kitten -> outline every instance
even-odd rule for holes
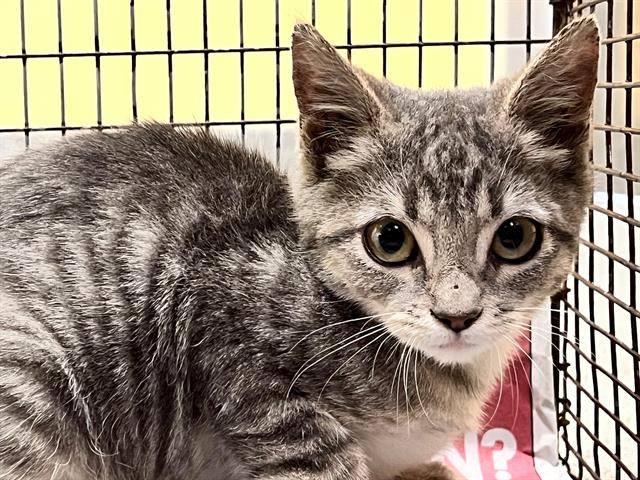
[[[591,16],[567,26],[518,79],[475,90],[430,92],[407,90],[353,68],[309,25],[298,25],[293,35],[293,77],[301,118],[300,172],[292,185],[261,156],[207,133],[151,124],[69,138],[47,149],[30,151],[3,167],[0,175],[0,479],[216,479],[385,480],[417,468],[460,432],[476,427],[485,401],[534,308],[561,285],[574,259],[580,223],[592,189],[587,157],[589,117],[598,61],[598,29]],[[449,476],[440,466],[423,466],[425,480]]]

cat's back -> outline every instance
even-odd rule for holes
[[[65,140],[42,150],[30,151],[0,166],[0,295],[8,294],[33,306],[38,299],[49,316],[57,309],[66,316],[87,316],[88,306],[118,305],[113,313],[122,316],[120,310],[130,310],[136,301],[144,301],[157,277],[172,272],[188,283],[200,264],[214,265],[224,261],[231,251],[241,252],[255,245],[292,243],[296,241],[296,227],[292,219],[289,189],[285,176],[260,155],[233,142],[219,138],[203,130],[177,130],[167,125],[147,124],[128,128],[114,133],[92,133]]]
[[[128,297],[143,298],[150,279],[168,270],[186,270],[198,262],[217,263],[230,250],[245,250],[253,244],[295,242],[296,229],[292,219],[289,189],[286,178],[259,154],[201,129],[179,130],[166,125],[145,124],[110,133],[92,133],[70,138],[42,150],[29,151],[0,167],[0,292],[12,292],[18,297],[39,297],[51,308],[66,298],[84,311],[87,304],[101,304],[123,296],[122,305],[129,303]],[[50,301],[54,291],[58,292],[55,301]],[[71,306],[66,304],[61,307],[68,312]]]
[[[220,289],[229,257],[240,264],[251,245],[296,242],[287,179],[258,154],[199,130],[178,130],[162,125],[142,125],[111,133],[92,133],[70,138],[42,150],[33,150],[0,165],[0,477],[16,468],[20,478],[22,463],[49,465],[54,454],[73,451],[77,438],[89,439],[109,454],[118,445],[118,439],[110,439],[103,426],[117,418],[110,431],[131,439],[131,445],[145,445],[122,453],[143,470],[154,462],[141,460],[155,451],[148,438],[162,443],[161,426],[168,416],[159,401],[183,395],[178,387],[186,381],[173,366],[182,364],[184,338],[177,334],[175,325],[186,325],[197,308],[182,309],[190,303],[205,271],[214,303],[229,301]],[[173,416],[172,432],[188,426],[187,411]],[[144,438],[137,439],[139,422],[145,422]],[[140,407],[132,408],[131,396],[140,396]]]
[[[36,218],[66,222],[73,221],[90,223],[94,220],[138,210],[145,212],[157,222],[167,221],[175,227],[181,220],[180,213],[196,211],[221,218],[244,218],[255,215],[259,217],[283,214],[289,206],[286,180],[269,162],[256,153],[201,129],[178,129],[158,124],[144,124],[113,132],[84,134],[70,138],[44,149],[30,151],[17,158],[0,165],[0,231],[5,233]]]

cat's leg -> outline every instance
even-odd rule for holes
[[[312,404],[305,401],[281,405],[263,410],[254,411],[251,421],[233,428],[230,439],[234,445],[236,453],[248,471],[252,472],[254,478],[261,480],[369,480],[369,473],[364,452],[348,430],[330,414],[316,410]]]
[[[457,480],[451,470],[443,464],[438,462],[432,462],[420,467],[404,472],[393,479],[395,480]]]

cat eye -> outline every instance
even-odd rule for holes
[[[513,217],[502,223],[495,233],[492,245],[492,250],[497,258],[507,263],[522,263],[530,259],[536,254],[540,247],[542,240],[542,228],[538,223],[531,219],[524,217]]]
[[[381,218],[371,223],[365,228],[363,240],[368,254],[376,261],[381,264],[391,266],[399,266],[415,258],[417,251],[417,247],[415,239],[407,227],[401,223],[391,218]]]

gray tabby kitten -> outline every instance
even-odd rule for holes
[[[485,401],[535,307],[560,287],[573,261],[581,219],[592,188],[587,159],[588,127],[598,59],[598,29],[592,17],[566,27],[518,79],[485,89],[431,92],[407,90],[353,68],[309,25],[297,25],[293,37],[294,84],[301,114],[300,174],[291,184],[260,155],[206,133],[147,124],[112,133],[93,133],[67,139],[46,150],[30,151],[1,167],[0,177],[0,479],[136,479],[383,480],[395,478],[448,479],[443,467],[423,464],[458,433],[476,427]]]

